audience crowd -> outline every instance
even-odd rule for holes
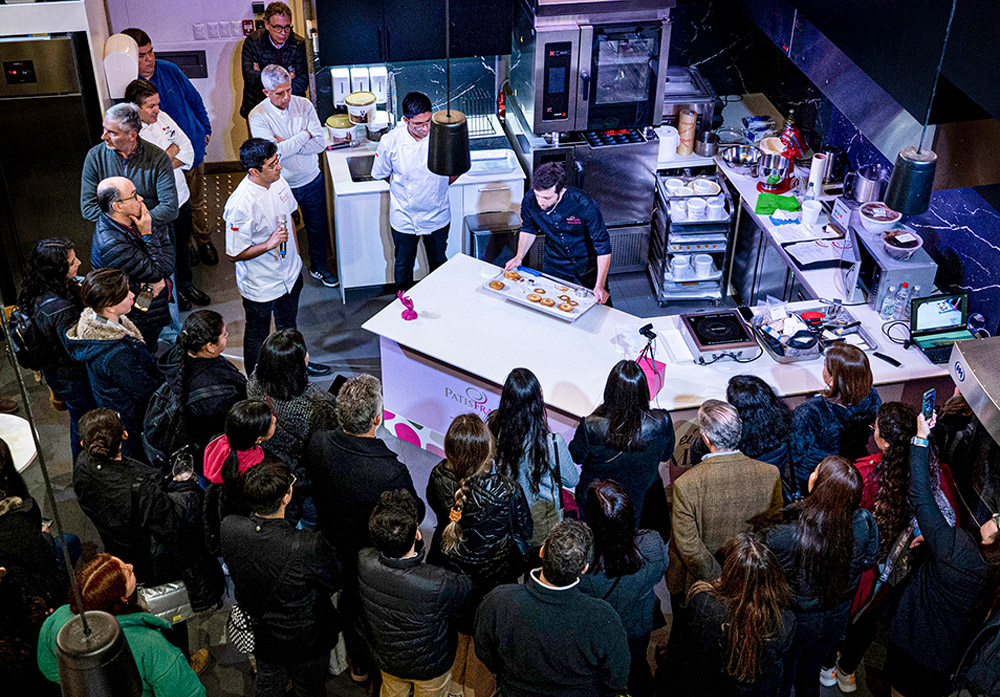
[[[60,238],[42,240],[32,252],[17,303],[32,318],[40,376],[69,412],[74,491],[104,551],[63,530],[54,536],[0,438],[0,664],[12,694],[52,694],[60,680],[55,637],[80,610],[102,610],[118,617],[148,696],[200,696],[207,651],[190,651],[186,622],[153,610],[148,599],[161,584],[183,581],[192,614],[228,608],[227,641],[251,659],[257,696],[323,695],[329,672],[344,650],[353,680],[386,696],[578,697],[674,695],[817,696],[821,685],[857,690],[857,671],[881,627],[887,651],[884,672],[895,696],[942,697],[952,690],[952,672],[971,638],[997,607],[998,515],[978,527],[963,518],[950,470],[967,465],[971,412],[958,392],[929,420],[905,402],[881,402],[864,352],[844,342],[827,350],[823,375],[827,387],[792,410],[762,379],[746,374],[731,378],[725,400],[707,400],[698,410],[689,468],[665,482],[677,443],[670,413],[652,406],[646,376],[633,360],[611,367],[601,403],[568,438],[551,430],[540,382],[527,367],[509,372],[496,411],[455,417],[423,495],[379,431],[384,413],[379,379],[359,374],[328,390],[309,378],[325,374],[295,327],[303,265],[290,227],[273,223],[303,207],[312,276],[328,287],[337,285],[325,262],[326,217],[315,157],[322,135],[305,91],[306,68],[287,5],[276,1],[265,11],[266,31],[253,33],[242,50],[245,87],[242,110],[254,135],[239,151],[247,176],[227,205],[225,254],[234,262],[246,320],[243,373],[226,356],[227,320],[209,309],[189,313],[157,361],[158,344],[179,310],[211,302],[193,283],[191,265],[219,260],[198,214],[205,207],[202,162],[211,131],[201,100],[174,64],[156,59],[148,34],[128,29],[140,47],[140,77],[104,118],[104,137],[84,163],[81,211],[95,225],[90,272],[81,280],[74,245]],[[673,619],[667,642],[650,646],[668,615]],[[429,540],[420,531],[428,509],[437,520]],[[80,596],[68,593],[68,575],[75,575]]]

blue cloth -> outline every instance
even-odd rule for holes
[[[564,278],[581,278],[591,269],[596,270],[598,256],[611,254],[610,238],[602,216],[595,201],[576,187],[566,187],[562,198],[553,209],[544,212],[539,206],[533,191],[528,191],[522,201],[521,213],[522,219],[521,231],[532,235],[545,234],[544,264],[548,268],[562,271],[558,275]]]
[[[205,156],[205,136],[212,134],[212,128],[202,97],[177,65],[157,58],[153,75],[149,80],[159,91],[161,110],[165,112],[172,118],[191,141],[194,149],[194,160],[192,168],[201,164]]]

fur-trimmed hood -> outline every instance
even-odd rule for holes
[[[142,335],[133,323],[126,317],[122,317],[119,324],[98,315],[92,308],[84,308],[78,323],[67,331],[68,349],[74,360],[85,361],[107,350],[110,344],[130,337],[142,343]]]

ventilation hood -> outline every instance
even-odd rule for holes
[[[953,346],[948,367],[949,373],[980,422],[994,440],[1000,443],[1000,359],[1000,337],[956,342]]]

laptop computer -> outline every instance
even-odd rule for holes
[[[932,363],[940,364],[949,361],[952,346],[955,342],[976,338],[967,328],[969,297],[968,293],[938,295],[914,299],[911,306],[911,322],[910,326],[911,340]]]

